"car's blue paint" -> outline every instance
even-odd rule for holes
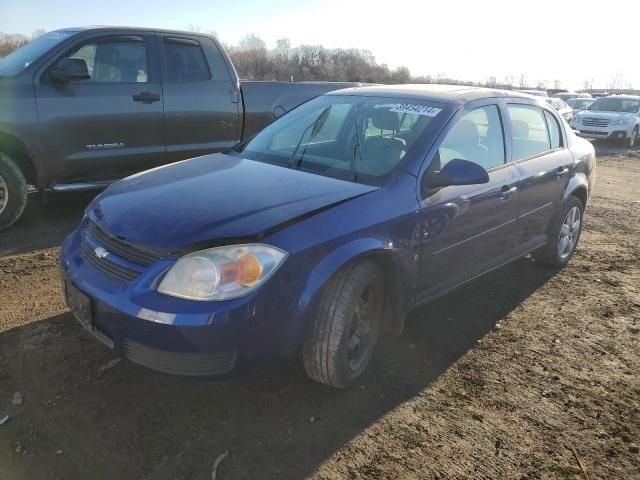
[[[88,207],[88,215],[108,232],[122,236],[135,243],[168,249],[176,249],[184,246],[186,242],[194,244],[214,239],[255,236],[291,219],[334,203],[375,190],[373,187],[292,170],[283,175],[283,168],[223,154],[213,154],[155,169],[147,173],[134,175],[111,186]]]
[[[434,122],[427,138],[418,139],[422,154],[413,155],[396,178],[379,188],[324,177],[222,154],[201,157],[131,177],[111,186],[87,208],[88,217],[61,247],[61,265],[67,278],[94,300],[95,325],[111,338],[119,351],[127,338],[158,349],[176,352],[213,352],[236,349],[240,363],[290,356],[300,348],[307,327],[315,313],[325,286],[342,267],[363,257],[386,258],[393,267],[387,284],[400,286],[390,303],[392,316],[400,319],[406,311],[481,274],[518,257],[547,241],[550,222],[567,196],[580,187],[589,189],[595,162],[592,150],[566,128],[563,139],[567,147],[532,159],[512,161],[505,93],[474,92],[444,100],[441,93],[436,98],[445,104],[439,123]],[[288,251],[288,258],[274,276],[254,292],[242,298],[217,302],[199,302],[165,296],[155,291],[163,275],[185,249],[237,241],[259,241]],[[426,194],[423,181],[434,152],[454,122],[464,111],[486,104],[498,104],[503,118],[507,163],[488,172],[489,183],[469,186],[450,186]],[[147,268],[122,263],[143,273],[126,287],[91,267],[79,255],[79,243],[88,219],[94,220],[106,230],[135,243],[174,251]],[[549,202],[550,217],[535,215],[536,208]],[[537,104],[558,118],[556,112],[531,99],[518,97],[516,102]],[[556,170],[566,165],[569,171],[556,179]],[[504,186],[517,189],[504,195]]]

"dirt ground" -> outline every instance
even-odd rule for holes
[[[118,361],[80,327],[64,307],[56,269],[57,247],[80,219],[91,194],[52,194],[46,206],[36,197],[31,200],[26,214],[12,230],[0,234],[0,413],[11,417],[0,429],[0,479],[210,479],[215,458],[228,450],[217,471],[217,480],[240,479],[640,479],[640,153],[609,150],[600,155],[596,191],[587,211],[585,228],[577,254],[567,268],[557,272],[525,258],[411,314],[404,336],[385,339],[377,351],[373,366],[359,386],[347,391],[331,390],[308,380],[298,362],[275,371],[216,382],[187,381],[154,374],[125,360]],[[22,406],[11,405],[14,391],[24,395]]]

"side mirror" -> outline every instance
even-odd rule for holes
[[[428,189],[432,189],[455,185],[466,185],[483,184],[489,182],[489,177],[487,171],[479,165],[471,161],[459,159],[454,159],[445,164],[442,170],[433,172],[429,174],[425,175],[425,185]]]
[[[85,59],[69,57],[61,59],[52,70],[49,71],[48,76],[53,82],[60,83],[64,83],[69,81],[91,79]]]

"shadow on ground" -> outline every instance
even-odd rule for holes
[[[67,235],[75,228],[82,218],[84,209],[93,198],[97,195],[98,191],[70,192],[61,193],[51,192],[47,194],[46,203],[38,192],[33,191],[28,196],[28,202],[23,214],[12,227],[0,233],[0,256],[10,255],[59,246]]]
[[[0,444],[0,470],[13,478],[104,478],[193,479],[210,478],[213,461],[224,450],[231,452],[219,468],[218,479],[252,478],[301,479],[313,472],[330,455],[390,410],[424,391],[434,380],[510,312],[556,273],[523,259],[411,314],[403,337],[385,339],[379,347],[370,372],[358,386],[346,391],[328,389],[307,379],[297,360],[282,369],[224,381],[203,383],[161,376],[123,360],[114,365],[112,355],[87,334],[67,313],[0,334],[0,392],[20,391],[26,396],[23,407],[12,407],[13,418],[3,429]],[[8,403],[8,394],[0,400]]]

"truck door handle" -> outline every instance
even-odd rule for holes
[[[506,201],[513,192],[514,194],[517,190],[517,186],[510,187],[507,185],[503,185],[500,191],[499,198],[500,201]]]
[[[137,102],[148,103],[152,103],[160,100],[160,95],[158,94],[153,94],[150,92],[140,92],[142,93],[132,95],[133,100]]]
[[[565,174],[569,172],[569,170],[568,168],[560,167],[556,170],[556,178],[559,179]]]

